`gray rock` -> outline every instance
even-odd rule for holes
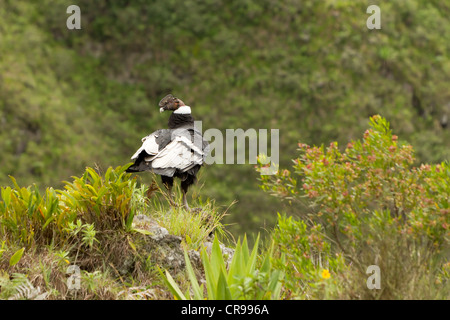
[[[201,256],[199,252],[195,250],[189,250],[188,253],[189,258],[191,263],[194,267],[199,268],[202,266]]]
[[[151,233],[150,237],[155,240],[158,241],[162,240],[164,238],[170,234],[166,228],[155,225],[151,225],[147,230]]]
[[[222,254],[227,265],[228,266],[230,265],[235,251],[234,249],[229,248],[222,244],[219,244]],[[207,254],[211,254],[213,243],[208,241],[203,244],[206,249]]]
[[[150,256],[153,262],[169,269],[177,269],[184,268],[185,264],[184,257],[184,253],[181,246],[182,237],[171,235],[166,228],[162,227],[153,219],[145,215],[139,214],[134,217],[133,222],[133,228],[147,231],[151,234],[139,234],[142,240],[142,250],[141,255]]]
[[[167,236],[169,235],[169,233],[167,229],[163,227],[159,226],[157,222],[151,218],[145,215],[141,214],[134,216],[133,223],[133,227],[139,229],[143,229],[151,233],[150,237],[156,241],[159,241],[163,239]]]
[[[171,235],[166,228],[162,227],[153,219],[143,214],[139,214],[134,217],[133,224],[134,228],[149,231],[149,235],[143,234],[139,234],[143,240],[142,251],[142,255],[150,256],[153,262],[157,264],[160,264],[166,268],[178,270],[185,267],[185,263],[184,252],[181,246],[182,238],[178,236]],[[195,250],[189,250],[188,255],[194,268],[202,268],[202,263],[200,253]],[[234,249],[229,248],[222,244],[219,244],[226,263],[228,267],[232,260],[234,253]],[[209,240],[202,245],[206,247],[206,251],[210,254],[212,249],[212,242],[215,236],[211,236]]]

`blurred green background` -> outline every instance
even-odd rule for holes
[[[22,186],[35,183],[40,187],[59,186],[73,175],[82,175],[85,167],[97,164],[102,168],[126,164],[141,143],[142,137],[167,125],[168,114],[159,114],[157,103],[167,93],[173,93],[192,107],[195,118],[203,121],[203,129],[280,129],[280,167],[288,167],[295,156],[298,142],[317,144],[338,141],[342,147],[350,140],[361,136],[368,125],[368,116],[379,114],[389,120],[395,133],[413,145],[418,162],[439,162],[450,158],[450,57],[450,2],[433,0],[366,1],[223,0],[185,1],[163,0],[109,0],[32,1],[0,0],[0,185],[11,185],[8,175],[14,175]],[[234,235],[261,231],[274,225],[277,212],[283,210],[279,201],[262,192],[258,186],[258,174],[251,164],[243,165],[210,165],[201,170],[200,181],[192,193],[216,200],[216,204],[226,207],[236,200],[225,220]],[[381,7],[381,30],[368,30],[366,9],[371,3]],[[74,4],[81,8],[81,30],[67,30],[67,7]]]

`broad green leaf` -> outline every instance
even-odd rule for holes
[[[161,277],[171,292],[175,297],[176,299],[181,300],[187,300],[185,295],[183,294],[174,280],[171,276],[169,272],[166,270],[165,275],[159,267],[157,267],[158,270],[161,276]]]
[[[282,281],[284,277],[284,273],[280,270],[274,270],[273,272],[272,270],[271,278],[269,284],[268,289],[272,294],[271,298],[274,299],[279,299],[281,293],[282,285]]]
[[[109,167],[106,172],[104,176],[105,181],[109,181],[110,180],[110,176],[112,169],[112,167]]]
[[[144,229],[134,228],[133,231],[135,231],[144,235],[151,235],[149,236],[153,235],[153,233],[149,231]]]
[[[217,279],[221,270],[225,270],[225,265],[220,247],[219,240],[218,242],[217,237],[215,237],[212,248],[211,253],[211,257],[210,262],[211,260],[211,265],[215,280],[216,279]]]
[[[263,262],[260,268],[261,273],[262,272],[269,273],[270,271],[270,257],[272,256],[274,243],[273,241],[270,248],[268,251],[265,256],[263,260]]]
[[[211,264],[209,260],[208,255],[204,247],[201,253],[201,256],[205,273],[205,277],[207,290],[209,299],[214,300],[216,299],[216,295],[217,289],[216,291],[215,285],[217,282],[217,278],[214,277],[214,273],[212,269]]]
[[[50,216],[49,220],[48,218],[42,228],[43,229],[45,229],[48,225],[49,224],[56,218],[52,216],[51,218]]]
[[[11,200],[11,193],[12,189],[9,187],[5,187],[7,188],[1,188],[1,196],[3,200],[5,203],[6,207],[9,207]]]
[[[243,261],[244,263],[248,263],[247,262],[249,258],[249,253],[247,239],[246,235],[244,235],[244,238],[242,243],[242,247]]]
[[[186,242],[188,245],[192,244],[192,240],[190,236],[188,235],[186,235]]]
[[[218,300],[232,300],[233,298],[229,289],[226,278],[223,271],[221,269],[217,285],[217,289],[216,298]]]
[[[127,218],[125,222],[125,227],[127,231],[131,229],[132,227],[132,225],[134,217],[134,213],[132,212],[131,211]]]
[[[11,259],[10,257],[9,265],[12,266],[16,265],[20,260],[24,252],[25,248],[21,248],[23,249],[20,249],[12,255]]]
[[[92,185],[88,184],[85,186],[92,191],[92,193],[96,195],[97,197],[97,191]]]
[[[130,246],[133,250],[134,251],[136,252],[137,250],[136,245],[132,242],[130,238],[128,238],[128,242],[130,245]]]
[[[194,298],[198,300],[203,300],[203,290],[199,285],[193,269],[187,252],[185,248],[184,252],[186,267],[188,275],[194,294]]]
[[[12,181],[14,185],[14,186],[21,197],[21,191],[20,191],[21,189],[17,183],[16,179],[12,176],[9,175],[9,177]]]
[[[237,274],[241,274],[241,276],[244,276],[245,269],[243,267],[243,263],[242,248],[241,250],[242,245],[240,243],[240,239],[238,239],[238,240],[232,260],[231,264],[229,268],[227,280],[230,286],[231,287],[237,280],[236,276]]]
[[[2,243],[0,250],[0,258],[1,258],[3,254],[6,250],[6,241],[5,239]]]
[[[247,268],[246,270],[247,274],[252,274],[256,267],[256,262],[258,250],[259,238],[259,233],[258,236],[255,242],[253,250],[251,255],[248,261],[247,262]],[[247,248],[247,255],[248,253],[248,246]],[[246,245],[247,247],[247,244]]]

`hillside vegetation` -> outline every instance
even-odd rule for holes
[[[200,210],[187,212],[184,207],[169,205],[168,196],[157,184],[146,185],[124,172],[127,166],[111,168],[100,174],[88,167],[83,175],[66,182],[63,190],[48,188],[42,194],[36,186],[22,187],[11,177],[14,187],[0,187],[0,299],[20,300],[65,299],[284,299],[448,299],[449,293],[450,265],[449,261],[450,167],[448,163],[415,167],[412,145],[400,143],[384,118],[374,115],[362,138],[350,141],[342,154],[334,141],[328,148],[300,144],[300,153],[291,169],[280,170],[276,176],[266,176],[261,182],[261,189],[287,201],[289,214],[299,213],[299,219],[279,213],[276,227],[272,229],[261,246],[259,236],[253,237],[254,243],[251,250],[246,236],[235,241],[224,227],[222,221],[227,212],[210,201],[195,203]],[[378,267],[378,281],[368,276],[369,267]]]
[[[398,135],[413,146],[416,152],[416,163],[438,163],[450,157],[450,132],[444,121],[450,117],[450,22],[450,3],[432,0],[372,1],[381,7],[382,30],[366,29],[367,1],[297,1],[247,0],[225,1],[123,0],[75,1],[82,11],[82,30],[66,29],[67,7],[75,2],[44,0],[37,2],[0,0],[0,184],[13,186],[7,175],[13,175],[21,185],[36,184],[42,193],[48,185],[59,189],[72,175],[81,176],[86,167],[108,168],[126,164],[139,145],[142,137],[166,125],[168,115],[158,113],[157,103],[165,94],[171,92],[193,107],[194,117],[203,121],[203,129],[280,129],[280,167],[287,167],[296,156],[297,141],[318,145],[336,141],[342,146],[365,130],[368,117],[378,113],[387,118]],[[251,165],[212,165],[202,169],[200,179],[201,190],[195,189],[193,195],[214,199],[219,206],[227,207],[236,199],[224,221],[235,235],[267,228],[275,225],[277,212],[284,209],[278,199],[266,196],[257,188],[259,175]],[[142,177],[149,185],[151,177]]]

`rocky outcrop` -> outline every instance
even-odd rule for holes
[[[140,214],[135,217],[133,221],[133,228],[138,231],[139,237],[139,255],[149,257],[152,262],[167,269],[177,271],[185,267],[184,251],[181,245],[182,237],[169,234],[168,230],[160,225],[153,219],[145,215]],[[202,264],[200,253],[194,249],[188,252],[191,264],[196,268],[200,268]],[[231,262],[234,252],[234,250],[222,244],[220,246],[225,259],[228,264]],[[208,241],[203,244],[206,248],[207,253],[211,253],[212,241]]]

